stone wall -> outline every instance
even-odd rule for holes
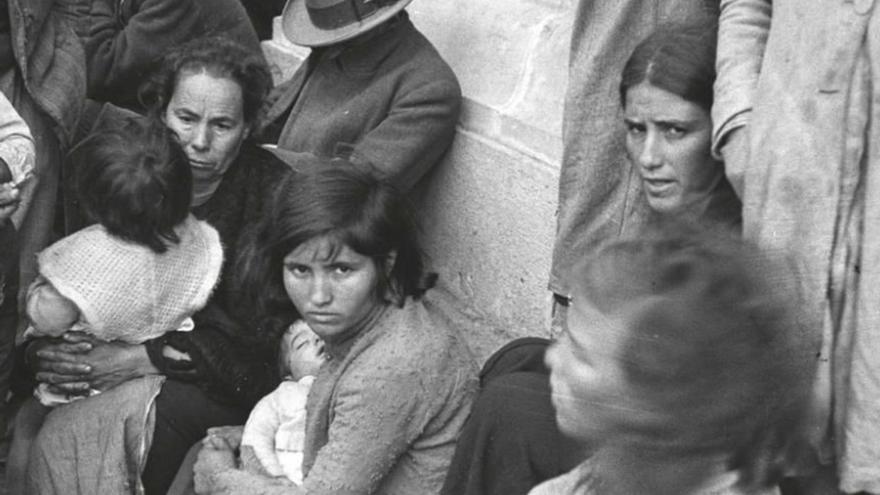
[[[465,310],[475,337],[473,346],[483,358],[504,340],[516,336],[548,334],[551,296],[546,289],[553,242],[561,145],[561,119],[567,72],[568,47],[573,0],[508,0],[446,1],[416,0],[407,9],[414,23],[435,45],[459,77],[465,100],[454,146],[417,194],[423,221],[424,241],[431,268],[440,274],[440,284],[448,300]],[[307,52],[286,42],[278,29],[275,38],[263,44],[279,79],[289,76]]]

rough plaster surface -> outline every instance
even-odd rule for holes
[[[408,8],[414,23],[432,41],[460,78],[465,99],[463,113],[454,145],[445,158],[416,191],[429,267],[440,274],[439,288],[451,315],[463,330],[480,362],[506,341],[517,336],[549,335],[550,293],[546,290],[553,240],[561,143],[562,109],[565,90],[572,0],[511,0],[445,1],[415,0]],[[286,41],[276,24],[275,39],[263,43],[277,82],[288,78],[309,52]]]

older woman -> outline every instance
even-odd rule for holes
[[[226,275],[205,310],[195,316],[196,330],[186,333],[172,333],[142,345],[98,342],[70,332],[62,342],[34,341],[26,348],[27,361],[39,380],[71,392],[82,392],[90,387],[109,391],[95,398],[55,410],[48,419],[32,451],[28,482],[34,491],[51,491],[50,483],[67,481],[72,472],[80,481],[93,474],[97,489],[113,492],[107,474],[90,472],[95,463],[80,462],[73,456],[64,456],[65,449],[84,449],[90,433],[101,432],[104,424],[128,420],[114,416],[126,388],[118,384],[136,382],[138,377],[159,374],[166,379],[155,401],[155,429],[147,427],[150,449],[146,458],[129,452],[135,460],[121,467],[120,486],[137,486],[141,468],[147,493],[164,493],[188,448],[203,436],[209,426],[242,423],[255,402],[279,383],[278,370],[274,367],[277,338],[294,314],[288,307],[261,313],[241,304],[235,286]],[[194,214],[215,226],[224,245],[228,265],[248,231],[265,213],[265,205],[273,189],[289,171],[288,167],[248,140],[256,115],[272,81],[264,61],[233,42],[221,39],[202,39],[182,46],[163,58],[162,67],[142,93],[154,117],[161,120],[178,134],[190,161],[194,178]],[[114,125],[113,110],[107,108],[97,126]]]
[[[476,388],[475,367],[470,352],[427,296],[421,296],[422,262],[412,218],[398,192],[355,167],[341,163],[325,167],[303,178],[294,176],[281,185],[270,215],[254,238],[249,255],[242,258],[247,292],[264,308],[287,304],[325,341],[330,358],[320,369],[308,398],[302,486],[237,470],[233,450],[239,446],[207,443],[196,466],[196,488],[200,493],[369,494],[436,494],[442,485],[456,440],[469,411]]]
[[[312,157],[343,157],[360,166],[371,168],[407,191],[439,160],[452,143],[461,105],[461,92],[456,76],[430,43],[414,26],[403,9],[411,0],[368,1],[362,0],[290,0],[283,14],[282,25],[286,36],[294,43],[313,48],[308,58],[289,81],[279,86],[270,97],[271,104],[263,123],[263,139],[276,145],[290,160]]]
[[[642,187],[638,197],[630,199],[636,203],[637,228],[642,229],[656,222],[685,217],[713,228],[737,231],[740,223],[740,204],[724,176],[724,166],[710,154],[712,89],[715,75],[714,62],[715,35],[712,22],[698,22],[691,25],[677,25],[660,29],[639,44],[625,65],[619,87],[620,101],[624,112],[621,132],[626,132],[626,154],[640,175]],[[583,456],[582,447],[562,436],[553,420],[547,369],[541,364],[547,341],[543,339],[516,340],[498,351],[484,368],[482,392],[460,442],[443,492],[448,495],[505,494],[523,494],[540,481],[560,474],[575,465]]]

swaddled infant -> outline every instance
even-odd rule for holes
[[[302,467],[306,412],[305,406],[310,387],[319,368],[326,359],[323,342],[309,327],[306,323],[300,320],[291,325],[282,338],[281,357],[289,373],[284,381],[272,392],[259,401],[251,413],[244,428],[241,444],[241,462],[244,469],[254,472],[266,473],[272,476],[285,476],[298,485],[302,482]]]

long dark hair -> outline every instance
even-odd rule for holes
[[[731,236],[685,223],[670,221],[650,227],[637,238],[615,241],[573,270],[574,304],[589,304],[605,314],[628,308],[635,310],[625,329],[619,359],[627,384],[654,415],[620,420],[618,439],[625,435],[643,451],[650,449],[666,456],[676,452],[732,454],[732,468],[741,471],[741,483],[752,489],[777,483],[798,439],[810,393],[816,340],[798,326],[789,300],[785,264],[770,259],[758,249]],[[588,328],[569,328],[569,332],[588,332]]]
[[[378,179],[342,159],[328,160],[313,158],[307,174],[291,173],[277,186],[269,213],[260,223],[256,232],[241,251],[235,272],[240,275],[239,283],[245,297],[262,313],[293,306],[283,288],[282,273],[283,259],[298,246],[314,238],[326,236],[336,243],[332,257],[344,246],[373,259],[380,275],[376,296],[401,306],[407,296],[419,296],[427,284],[423,274],[423,256],[417,240],[417,228],[408,201],[393,185]],[[386,267],[388,255],[396,251],[396,258],[390,270]]]
[[[627,90],[646,81],[656,87],[670,92],[698,105],[708,112],[711,108],[713,101],[713,84],[716,78],[715,63],[715,55],[717,40],[717,22],[714,17],[709,16],[681,24],[662,25],[635,47],[623,70],[619,90],[621,104],[625,106]]]

